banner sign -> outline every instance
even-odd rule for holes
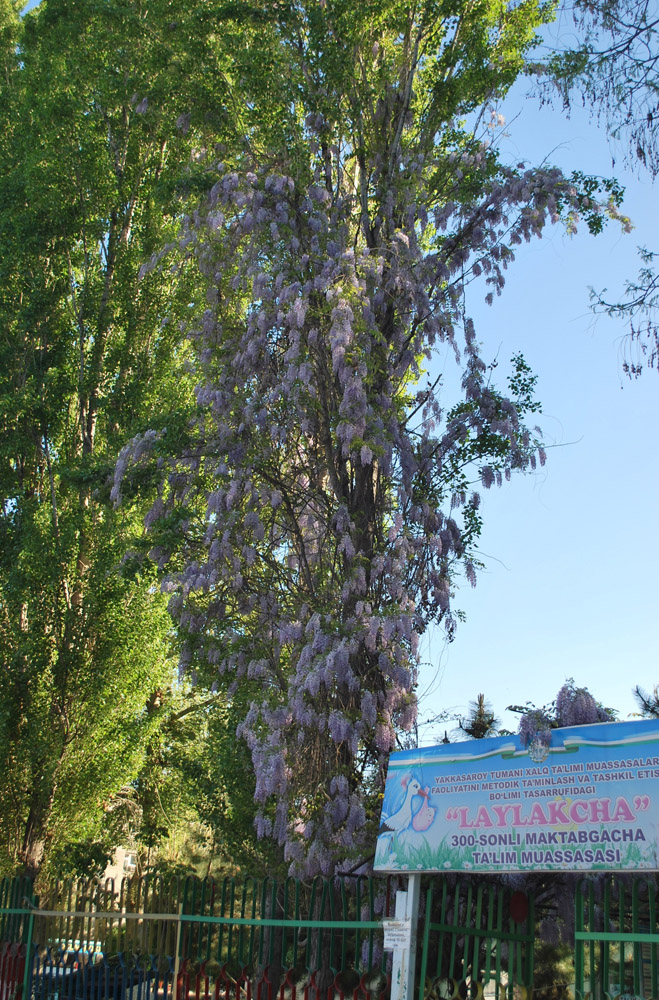
[[[376,870],[507,872],[520,871],[659,870],[659,719],[609,723],[552,730],[550,747],[534,743],[527,749],[517,736],[490,738],[393,753],[390,757],[374,866]]]

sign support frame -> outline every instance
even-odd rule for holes
[[[392,973],[392,995],[391,1000],[413,1000],[415,980],[418,924],[421,882],[421,873],[409,873],[407,883],[407,890],[396,892],[395,916],[397,920],[408,920],[410,924],[409,948],[397,948],[393,950]]]

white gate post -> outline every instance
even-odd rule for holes
[[[391,1000],[414,1000],[414,990],[416,959],[418,916],[420,897],[421,874],[409,874],[407,891],[396,892],[395,919],[409,921],[409,937],[406,946],[394,948],[392,964],[392,981]]]

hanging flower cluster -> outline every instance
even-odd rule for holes
[[[540,747],[549,748],[551,741],[551,729],[580,725],[586,725],[612,721],[613,714],[596,701],[587,689],[577,687],[571,678],[560,689],[552,707],[539,709],[533,708],[523,714],[521,718],[518,731],[522,745],[529,748]]]
[[[571,678],[562,687],[558,693],[556,700],[556,722],[559,727],[565,727],[608,722],[612,720],[611,712],[598,703],[586,688],[578,688]]]
[[[534,759],[544,759],[551,744],[551,731],[555,724],[545,711],[541,709],[525,713],[521,718],[518,731],[522,745],[528,749]]]

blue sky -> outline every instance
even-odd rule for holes
[[[618,148],[615,169],[606,135],[580,108],[568,119],[563,111],[540,106],[519,87],[502,108],[509,123],[504,147],[513,161],[522,159],[531,165],[545,160],[571,170],[618,177],[627,187],[624,208],[636,227],[626,236],[613,224],[601,237],[590,237],[583,225],[573,238],[557,227],[540,240],[520,248],[501,297],[489,308],[483,302],[483,289],[472,289],[468,303],[486,357],[497,356],[503,364],[519,349],[538,376],[537,394],[544,408],[538,419],[549,447],[546,468],[490,492],[484,497],[485,528],[479,545],[486,568],[473,591],[465,583],[456,594],[455,604],[468,616],[449,647],[438,630],[423,638],[426,663],[420,676],[421,722],[444,709],[460,712],[483,691],[509,728],[516,725],[516,717],[503,711],[509,703],[549,703],[569,676],[625,718],[637,708],[631,691],[636,684],[650,689],[658,682],[656,649],[659,540],[656,505],[658,474],[656,434],[659,423],[659,373],[649,370],[632,383],[621,372],[621,341],[628,329],[625,321],[594,317],[589,308],[589,286],[615,294],[638,272],[637,245],[658,248],[656,193],[647,175],[641,178],[622,168],[623,150]],[[443,735],[444,725],[420,728],[424,744]]]

